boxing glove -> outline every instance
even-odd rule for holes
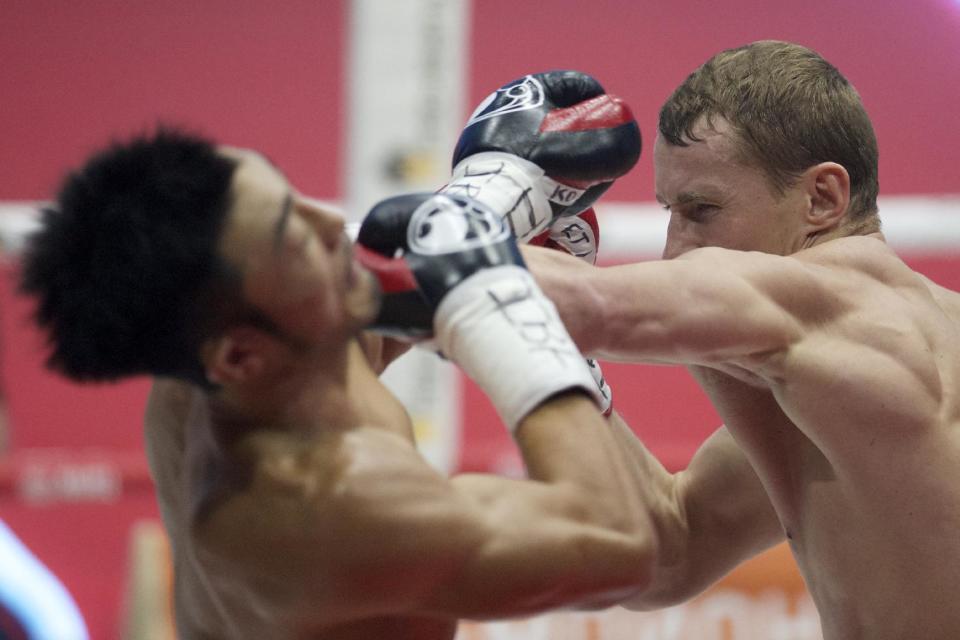
[[[378,314],[368,329],[376,333],[406,342],[416,343],[428,340],[432,335],[432,325],[433,311],[426,303],[406,262],[390,258],[358,243],[354,248],[354,254],[359,263],[372,273],[378,282],[380,293],[380,306]]]
[[[594,210],[592,207],[580,213],[556,219],[547,229],[530,240],[529,244],[563,251],[591,265],[596,265],[599,248],[599,224]]]
[[[526,76],[501,87],[481,103],[467,122],[454,151],[452,179],[441,191],[464,195],[480,200],[505,216],[519,240],[524,241],[543,231],[556,217],[584,212],[619,177],[628,172],[637,162],[642,147],[639,128],[628,106],[618,97],[608,94],[594,78],[579,71],[551,71]]]
[[[600,240],[599,224],[593,207],[573,216],[564,216],[554,221],[547,230],[531,239],[529,244],[566,252],[591,265],[595,265],[597,260]],[[612,391],[603,374],[600,363],[589,357],[586,361],[604,401],[600,406],[604,415],[609,416],[612,411]]]
[[[443,354],[456,363],[487,393],[505,423],[513,430],[526,414],[552,395],[575,387],[589,394],[599,406],[603,400],[585,362],[566,331],[552,303],[543,294],[526,269],[512,233],[498,214],[479,202],[464,197],[439,194],[410,194],[388,199],[374,206],[361,225],[357,242],[366,256],[378,256],[376,261],[363,263],[393,278],[403,291],[415,291],[431,319],[436,343]]]
[[[476,201],[458,196],[436,196],[424,193],[414,193],[389,198],[376,204],[362,221],[357,237],[355,252],[360,263],[373,273],[381,287],[381,308],[370,329],[382,334],[409,341],[429,339],[433,333],[433,315],[436,305],[450,286],[480,268],[504,264],[522,264],[522,259],[508,229],[497,215]],[[437,259],[433,251],[440,246],[448,247],[450,255],[444,260]],[[490,233],[494,228],[499,230],[495,241]],[[458,234],[465,236],[461,243]]]

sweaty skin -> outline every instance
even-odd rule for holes
[[[344,639],[386,637],[416,640],[453,638],[456,628],[456,620],[389,616],[338,625],[324,624],[336,618],[337,612],[312,611],[310,594],[296,594],[296,577],[290,577],[290,593],[284,593],[291,628],[281,628],[276,617],[258,606],[258,595],[244,584],[241,576],[231,585],[236,570],[226,567],[211,567],[198,549],[191,530],[233,495],[249,491],[249,483],[235,485],[225,475],[250,476],[254,467],[268,457],[275,459],[274,464],[291,466],[285,470],[293,483],[298,463],[330,468],[309,491],[321,495],[346,488],[338,485],[354,457],[374,455],[374,448],[381,448],[385,457],[414,458],[412,426],[404,409],[374,375],[357,375],[357,394],[365,399],[362,423],[376,426],[350,438],[329,437],[319,446],[309,447],[295,434],[237,434],[228,437],[247,441],[248,460],[241,461],[228,458],[216,441],[219,434],[206,395],[187,384],[159,379],[153,386],[147,412],[145,429],[148,457],[153,471],[163,518],[171,538],[174,563],[174,609],[183,639],[278,638]],[[283,517],[288,514],[265,501],[257,518]],[[274,557],[261,559],[268,562],[286,553],[282,546],[256,552]],[[351,357],[362,371],[365,357],[356,346]],[[230,544],[230,531],[223,531],[221,544]],[[288,487],[291,498],[296,498],[297,486]],[[284,588],[282,575],[277,575],[278,589]],[[338,514],[332,507],[328,516],[334,520]],[[361,576],[354,588],[363,589]],[[314,569],[319,574],[329,562]],[[383,474],[389,473],[389,465],[383,465]],[[296,623],[293,613],[304,616]],[[340,513],[339,518],[357,517]],[[349,600],[342,605],[346,614]],[[237,522],[238,527],[251,525]]]
[[[781,199],[773,195],[762,172],[736,162],[728,130],[722,124],[697,130],[702,142],[681,148],[656,141],[657,196],[672,212],[664,261],[595,269],[555,252],[527,249],[526,261],[584,353],[612,360],[685,364],[707,393],[726,424],[703,444],[686,470],[670,476],[621,422],[618,432],[648,479],[643,490],[662,543],[650,587],[628,604],[640,610],[677,603],[693,596],[745,559],[787,537],[819,611],[826,640],[950,639],[960,637],[960,609],[953,600],[960,587],[960,411],[960,297],[908,268],[884,242],[882,235],[846,219],[846,173],[830,162],[811,168]]]
[[[618,526],[646,531],[648,527],[628,524],[639,510],[623,508],[621,499],[586,501],[577,497],[574,475],[551,459],[562,448],[570,458],[586,447],[580,437],[570,440],[555,428],[566,415],[584,422],[598,414],[593,404],[576,394],[543,406],[524,424],[526,446],[554,451],[530,458],[534,474],[547,479],[570,476],[561,491],[502,478],[465,475],[449,480],[433,471],[416,451],[409,417],[393,395],[381,384],[358,347],[351,347],[350,359],[356,362],[350,394],[360,407],[356,417],[340,414],[338,428],[329,429],[331,415],[319,416],[315,430],[277,430],[218,421],[205,394],[178,381],[155,382],[146,418],[147,449],[165,525],[172,541],[175,581],[174,608],[181,637],[188,639],[291,638],[317,640],[384,638],[447,640],[454,637],[459,616],[480,619],[527,615],[558,606],[609,606],[642,585],[648,535],[633,538],[593,524],[611,516],[623,521]],[[611,491],[601,479],[589,493]],[[634,481],[624,472],[621,481],[630,488]],[[607,450],[617,453],[612,436]]]
[[[273,324],[270,330],[239,324],[206,341],[201,350],[207,377],[219,387],[209,392],[161,378],[155,382],[147,410],[145,432],[147,452],[173,554],[177,627],[183,640],[348,640],[355,639],[450,640],[459,618],[486,619],[529,615],[555,608],[608,606],[645,587],[656,542],[639,492],[636,471],[592,401],[580,390],[561,391],[522,419],[515,436],[531,480],[467,473],[449,478],[435,471],[417,451],[408,414],[377,376],[403,348],[361,333],[377,311],[373,277],[352,261],[341,218],[295,193],[279,172],[256,153],[224,149],[239,162],[231,188],[231,211],[220,250],[241,272],[243,296]]]

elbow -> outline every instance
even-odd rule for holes
[[[656,543],[651,531],[647,529],[619,533],[605,537],[604,548],[600,553],[604,559],[602,573],[605,577],[606,587],[601,596],[584,604],[581,608],[590,609],[603,608],[616,605],[647,591],[652,583],[656,551]]]
[[[622,599],[618,604],[626,610],[636,612],[644,612],[667,608],[683,604],[693,597],[693,595],[685,596],[678,594],[666,594],[659,592],[653,592],[648,583],[647,589],[637,591]]]
[[[647,589],[635,592],[621,600],[618,605],[629,611],[640,612],[657,610],[680,605],[688,602],[703,592],[705,588],[696,589],[674,590],[669,592],[656,589],[652,584],[648,584]]]
[[[638,589],[621,600],[618,604],[629,611],[643,612],[671,607],[683,604],[702,594],[714,581],[688,577],[684,578],[674,575],[654,575],[655,568],[651,565],[651,574],[645,583],[643,589]]]
[[[630,595],[646,591],[652,583],[657,549],[656,541],[651,529],[645,527],[642,531],[638,531],[631,535],[628,543],[627,553],[629,558],[628,575],[624,579]]]
[[[586,518],[574,518],[577,523],[564,544],[572,567],[578,567],[577,574],[584,580],[576,590],[579,594],[568,603],[580,609],[598,609],[617,605],[626,599],[648,590],[652,582],[658,550],[658,543],[652,522],[641,510],[628,507],[621,503],[617,509],[604,510],[602,515],[595,511]]]
[[[620,605],[649,589],[653,568],[652,555],[653,551],[648,539],[636,539],[621,535],[614,536],[608,533],[590,536],[589,549],[580,548],[580,553],[570,558],[572,562],[564,577],[554,584],[560,590],[555,595],[551,607],[561,606],[578,610],[600,610]]]
[[[629,552],[633,560],[631,594],[646,591],[653,582],[654,572],[658,555],[659,547],[652,523],[649,519],[644,518],[641,526],[637,527],[631,534],[630,548]]]
[[[655,568],[660,549],[657,531],[650,513],[642,507],[639,500],[614,499],[611,493],[602,497],[593,495],[588,512],[578,514],[582,523],[591,523],[584,532],[589,532],[584,540],[583,555],[591,554],[597,563],[598,574],[603,575],[610,581],[611,590],[603,600],[603,606],[613,606],[629,596],[646,591],[652,583]]]

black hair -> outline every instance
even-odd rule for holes
[[[123,143],[116,143],[96,154],[66,178],[53,205],[43,210],[40,229],[29,240],[24,259],[20,290],[36,299],[35,321],[49,334],[48,366],[77,381],[104,381],[142,374],[176,377],[205,385],[199,353],[201,342],[215,328],[218,312],[240,299],[239,273],[219,257],[219,242],[230,205],[230,187],[236,163],[216,150],[212,141],[174,129],[164,127]]]

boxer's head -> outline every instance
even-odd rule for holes
[[[704,224],[719,211],[745,212],[733,198],[732,191],[748,189],[753,207],[771,209],[771,221],[752,216],[745,228],[689,241],[684,248],[707,244],[780,253],[797,249],[790,245],[796,234],[812,233],[817,225],[850,224],[877,229],[878,155],[874,131],[857,93],[836,68],[810,49],[784,42],[764,41],[719,53],[691,74],[676,90],[661,108],[655,158],[658,197],[673,209],[687,209],[691,224]],[[807,223],[777,218],[780,213],[794,215],[804,199],[798,189],[814,195],[825,188],[841,190],[839,217]],[[707,163],[715,171],[714,184],[676,184],[677,159],[698,147],[709,148],[713,155],[690,159],[703,181],[711,177],[705,169]],[[684,243],[675,240],[668,252],[676,253]],[[735,169],[738,185],[730,183]],[[766,244],[759,238],[774,235]],[[775,236],[788,233],[790,240]],[[751,234],[746,227],[757,226]],[[749,176],[749,184],[739,184]]]
[[[95,155],[66,179],[55,204],[44,212],[42,229],[33,237],[25,255],[22,289],[37,298],[37,322],[50,333],[50,366],[77,380],[107,380],[140,374],[172,376],[207,385],[209,344],[234,330],[285,343],[310,342],[304,328],[322,329],[321,322],[357,325],[332,313],[298,316],[270,300],[263,270],[269,266],[276,278],[334,261],[326,252],[308,266],[291,259],[289,236],[280,234],[280,217],[285,215],[284,230],[301,227],[302,199],[291,190],[283,178],[256,153],[217,148],[201,138],[163,129],[156,134],[113,146]],[[329,296],[344,293],[331,279],[315,281]],[[277,280],[272,289],[278,301],[290,298]],[[301,280],[291,286],[305,297]],[[257,252],[272,251],[266,259]],[[364,307],[354,314],[370,314]]]

